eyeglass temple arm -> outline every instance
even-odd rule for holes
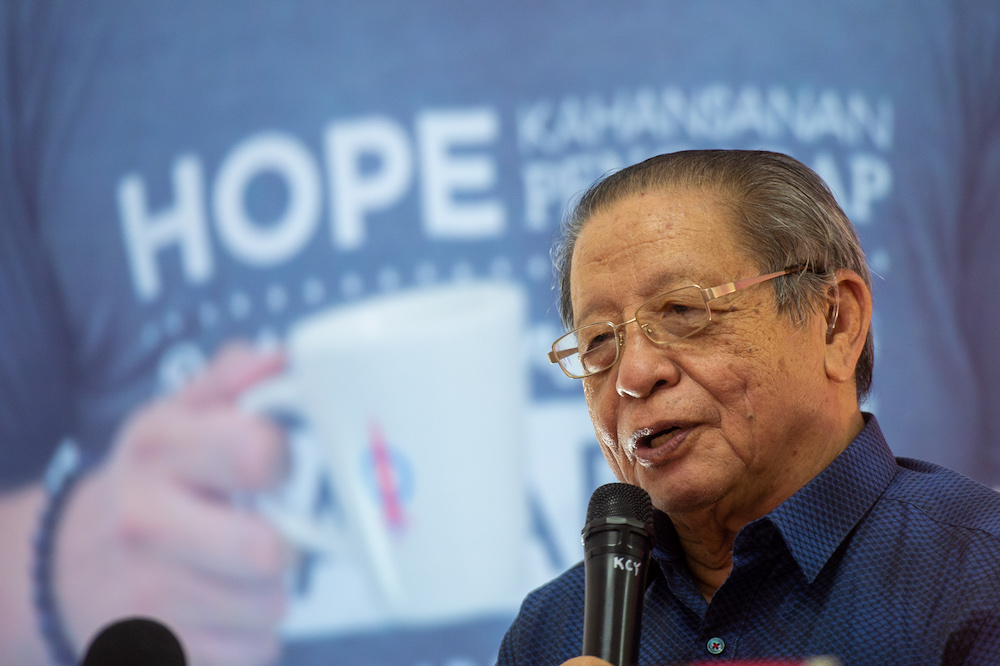
[[[558,363],[562,359],[575,354],[578,352],[578,347],[558,351],[552,351],[548,352],[548,356],[550,363]]]
[[[711,300],[734,292],[745,288],[797,270],[803,270],[800,268],[792,268],[754,277],[746,278],[722,285],[702,290],[706,300]]]

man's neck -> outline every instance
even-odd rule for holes
[[[763,481],[754,489],[742,489],[743,493],[722,498],[710,506],[691,512],[668,514],[676,531],[689,568],[703,596],[709,601],[729,576],[733,565],[733,547],[736,537],[745,525],[768,514],[819,474],[838,456],[843,452],[864,426],[864,420],[859,410],[845,425],[842,436],[827,442],[814,458],[812,464],[800,469],[798,474]]]

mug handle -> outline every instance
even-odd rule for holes
[[[403,598],[402,585],[391,552],[390,538],[378,510],[362,486],[357,476],[349,473],[350,466],[339,447],[333,450],[335,459],[328,464],[336,487],[344,502],[349,526],[354,528],[360,537],[362,551],[381,592],[391,607],[397,606]],[[318,527],[291,511],[270,494],[257,494],[251,504],[273,523],[291,543],[304,548],[325,553],[342,553],[350,547],[348,535]],[[308,420],[301,407],[302,403],[296,391],[291,375],[285,374],[262,382],[242,395],[238,403],[245,411],[261,414],[291,414],[302,420]]]
[[[273,493],[257,493],[248,498],[246,503],[270,520],[289,541],[297,546],[308,550],[331,554],[344,553],[345,537],[330,529],[322,529],[289,509]],[[302,418],[292,380],[286,375],[274,378],[257,385],[242,395],[238,403],[243,411],[272,416],[279,414]],[[294,448],[290,448],[290,455],[294,456]]]

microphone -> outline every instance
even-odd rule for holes
[[[583,642],[583,655],[598,657],[616,666],[634,666],[637,662],[642,605],[653,543],[652,504],[648,494],[639,487],[624,483],[610,483],[597,488],[590,499],[582,538],[584,547],[585,587]]]
[[[158,621],[147,618],[134,617],[115,622],[104,628],[91,643],[80,666],[186,666],[187,662],[180,641],[172,631]]]

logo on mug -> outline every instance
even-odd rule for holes
[[[407,525],[405,506],[412,500],[414,492],[414,481],[413,466],[399,449],[391,447],[378,420],[373,419],[369,421],[368,434],[368,448],[363,459],[363,474],[381,507],[385,524],[394,532],[403,532]]]

